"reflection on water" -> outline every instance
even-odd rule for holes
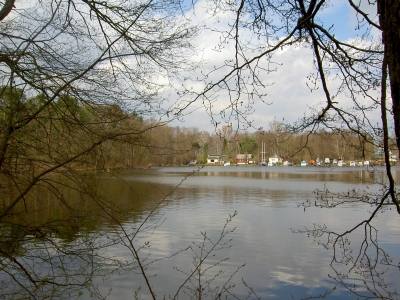
[[[180,186],[168,199],[168,206],[163,207],[165,222],[152,236],[153,246],[156,250],[155,257],[163,257],[182,249],[201,238],[200,231],[206,231],[213,238],[218,237],[221,228],[228,214],[239,211],[233,223],[237,228],[233,235],[233,247],[217,254],[231,259],[223,266],[228,274],[242,264],[247,263],[235,280],[237,295],[245,295],[248,290],[241,285],[242,277],[253,287],[259,297],[266,299],[299,299],[310,296],[323,294],[338,285],[327,276],[333,272],[330,266],[332,251],[316,244],[305,236],[291,232],[290,228],[303,228],[316,223],[325,225],[339,232],[344,231],[363,220],[370,207],[356,203],[349,203],[340,208],[330,209],[312,208],[305,211],[297,205],[307,200],[315,201],[316,196],[312,191],[316,189],[344,192],[356,190],[379,193],[380,186],[374,183],[386,181],[383,170],[370,170],[355,168],[306,168],[214,167],[207,167],[194,172],[181,183],[189,168],[163,168],[141,171],[137,179],[145,184],[162,185],[167,192],[165,185],[171,188],[180,183]],[[173,294],[185,277],[181,273],[171,271],[173,265],[188,270],[193,267],[191,253],[184,253],[154,267],[152,271],[158,275],[152,280],[158,295],[166,295]],[[380,242],[390,244],[390,254],[398,260],[398,243],[393,244],[393,236],[400,235],[400,227],[397,215],[388,212],[376,218],[376,225],[380,230]],[[327,298],[334,299],[353,299],[355,295],[339,287]],[[395,286],[399,277],[397,273],[390,281]],[[132,277],[126,275],[125,279],[127,287]],[[358,239],[361,233],[355,233],[352,238]],[[224,277],[216,283],[223,283]],[[113,280],[108,286],[113,286]],[[397,170],[393,175],[398,176]]]
[[[110,174],[103,174],[93,178],[93,195],[81,194],[78,187],[74,192],[66,188],[64,198],[70,201],[69,205],[83,214],[85,221],[76,225],[75,236],[84,231],[88,233],[113,228],[118,231],[118,224],[122,224],[128,232],[139,226],[154,205],[164,198],[162,204],[155,212],[151,222],[160,226],[141,236],[137,243],[150,242],[151,246],[140,251],[142,257],[149,255],[149,260],[157,260],[171,255],[196,243],[201,243],[204,231],[211,240],[218,240],[228,215],[238,212],[229,228],[237,227],[230,235],[232,246],[216,252],[206,263],[210,265],[226,258],[216,269],[225,272],[214,281],[215,286],[223,284],[239,266],[245,264],[233,278],[230,284],[236,284],[234,291],[238,298],[244,297],[249,290],[242,284],[242,278],[252,287],[257,295],[263,299],[298,299],[323,294],[337,285],[328,275],[333,274],[330,265],[333,253],[304,235],[293,233],[291,229],[301,229],[318,224],[324,224],[337,232],[343,232],[364,219],[372,207],[353,201],[334,209],[323,209],[314,205],[305,210],[298,206],[307,200],[317,205],[316,189],[336,192],[365,191],[379,194],[381,186],[375,183],[385,183],[386,179],[382,169],[306,167],[207,167],[198,169],[186,167],[176,168],[171,167],[145,170],[125,170]],[[179,254],[147,266],[150,275],[158,275],[149,279],[157,295],[173,295],[193,268],[194,251],[184,251]],[[128,269],[103,280],[96,279],[102,292],[107,293],[109,288],[114,289],[108,299],[125,299],[132,298],[134,291],[141,285],[140,297],[146,298],[149,294],[144,285],[143,278]],[[379,231],[379,241],[395,260],[399,262],[400,228],[399,217],[393,212],[387,211],[376,218],[374,225]],[[58,219],[68,220],[68,213],[63,210],[61,205],[55,205],[49,192],[38,191],[30,196],[35,200],[29,201],[30,222],[44,223]],[[128,248],[116,243],[107,249],[107,253],[130,261]],[[354,295],[339,286],[327,299],[354,299]],[[390,271],[387,278],[393,289],[400,280],[399,272]],[[356,232],[352,236],[355,245],[363,233]],[[400,169],[394,171],[395,181],[399,176]],[[18,222],[27,222],[26,218],[21,217]]]

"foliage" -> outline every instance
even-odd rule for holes
[[[258,146],[258,145],[255,139],[251,137],[244,137],[240,144],[240,151],[243,153],[247,153],[251,154],[255,152],[257,150]]]

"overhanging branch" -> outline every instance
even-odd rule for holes
[[[1,21],[6,18],[9,13],[10,13],[14,6],[14,4],[16,0],[6,0],[1,10],[0,11],[0,21]]]

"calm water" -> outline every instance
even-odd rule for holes
[[[210,282],[210,288],[221,286],[230,279],[230,284],[235,286],[227,298],[244,298],[250,290],[243,283],[242,279],[252,288],[257,296],[263,299],[300,299],[323,294],[335,288],[326,299],[355,299],[356,295],[334,280],[335,272],[348,273],[349,265],[334,264],[335,269],[330,265],[334,253],[332,247],[324,248],[318,241],[327,242],[327,236],[316,238],[291,231],[313,228],[314,224],[321,224],[338,233],[342,233],[365,219],[372,206],[353,201],[331,210],[314,206],[321,204],[321,195],[314,190],[327,190],[352,196],[355,192],[381,193],[379,183],[385,183],[383,168],[368,172],[366,168],[283,167],[206,167],[200,170],[186,167],[174,167],[127,171],[101,175],[101,183],[109,195],[117,202],[129,196],[130,186],[141,190],[140,196],[153,204],[165,198],[146,224],[159,224],[154,230],[145,232],[136,240],[136,247],[150,241],[150,248],[142,249],[139,254],[142,258],[147,257],[147,262],[169,256],[192,245],[196,252],[186,250],[172,257],[149,264],[146,271],[153,277],[149,278],[158,298],[173,296],[190,272],[194,269],[193,258],[200,255],[200,249],[192,243],[202,246],[204,232],[213,243],[217,241],[229,216],[237,212],[237,216],[228,224],[227,230],[235,229],[221,243],[232,240],[225,248],[215,251],[204,263],[203,269],[220,262],[199,279],[204,287],[207,281],[221,271],[220,275]],[[380,214],[372,223],[378,231],[379,246],[391,256],[396,266],[400,261],[400,218],[394,210]],[[108,299],[130,299],[137,288],[143,286],[138,295],[145,300],[150,296],[141,277],[130,271],[126,271],[98,283],[103,292],[113,288]],[[400,290],[400,272],[398,268],[388,268],[383,277],[389,285],[389,290]],[[349,235],[352,259],[359,253],[364,234],[363,228]],[[365,296],[366,289],[353,270],[344,284],[362,284],[355,292]],[[130,255],[125,247],[117,245],[107,251],[116,255]],[[144,210],[142,215],[133,222],[126,222],[126,230],[141,223],[149,210]],[[182,289],[179,299],[189,299],[190,290]],[[395,180],[400,178],[399,168],[394,170]],[[375,258],[371,247],[364,251]],[[311,203],[310,208],[304,209],[302,203]],[[210,250],[211,244],[205,241],[205,249]]]
[[[93,282],[103,296],[109,294],[107,299],[134,299],[135,292],[138,299],[151,299],[150,294],[136,264],[129,243],[131,239],[145,268],[149,281],[158,299],[173,297],[179,290],[179,299],[190,299],[200,285],[209,295],[201,299],[219,299],[215,290],[225,286],[230,292],[223,294],[223,299],[302,299],[327,294],[326,299],[360,299],[371,295],[366,288],[373,283],[370,275],[374,275],[375,286],[382,295],[387,296],[386,291],[400,290],[400,217],[392,209],[378,214],[371,224],[375,227],[362,227],[346,236],[344,248],[322,245],[335,235],[301,233],[297,232],[322,227],[341,234],[363,221],[373,209],[371,205],[353,200],[355,195],[374,195],[378,200],[383,193],[382,186],[386,181],[383,168],[370,169],[355,167],[330,168],[326,167],[228,167],[196,168],[188,167],[170,167],[141,170],[125,170],[77,179],[68,185],[75,187],[66,189],[64,181],[53,191],[41,188],[35,189],[11,219],[10,223],[1,223],[2,237],[0,250],[16,256],[23,263],[15,269],[10,269],[13,265],[2,256],[1,266],[5,266],[5,271],[0,270],[0,282],[3,294],[9,290],[17,295],[25,291],[5,274],[9,272],[24,284],[28,284],[23,270],[29,270],[40,278],[56,275],[55,280],[73,282],[84,279],[82,271],[88,272],[92,266],[101,267],[104,277],[94,277]],[[90,293],[79,286],[73,290],[67,285],[63,298],[90,299]],[[30,228],[41,228],[40,234],[44,234],[54,245],[65,245],[61,252],[50,245],[43,246]],[[41,299],[51,291],[52,285],[30,285],[37,299]],[[336,199],[335,195],[347,202],[335,208],[320,208]],[[15,235],[20,244],[7,244],[7,235]],[[396,181],[400,181],[400,168],[395,168],[393,172]],[[195,272],[199,259],[203,260],[200,274]],[[389,267],[383,259],[388,254],[392,260]],[[354,264],[357,258],[363,258],[364,265]],[[114,272],[116,261],[123,267]],[[71,250],[72,256],[65,255],[64,249]],[[193,273],[192,282],[186,279]],[[4,206],[9,198],[3,197]],[[233,219],[224,227],[231,215]],[[91,247],[98,249],[90,254]],[[68,201],[69,211],[63,201]],[[342,283],[339,275],[345,276]],[[54,194],[63,197],[55,199]]]

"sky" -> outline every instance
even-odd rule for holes
[[[307,76],[314,71],[312,63],[313,59],[310,49],[295,47],[290,47],[278,52],[273,59],[279,64],[276,71],[270,74],[261,74],[264,83],[271,84],[268,88],[267,105],[259,102],[254,104],[254,110],[249,119],[253,121],[254,127],[268,130],[270,123],[275,120],[293,122],[305,115],[310,115],[312,109],[320,109],[324,103],[324,96],[321,89],[311,92],[307,85]],[[319,15],[327,28],[333,25],[335,36],[343,40],[350,40],[355,38],[362,32],[357,29],[357,17],[346,0],[335,0]],[[226,59],[232,58],[232,49],[227,48],[220,52],[216,52],[212,50],[221,37],[217,33],[204,30],[196,40],[198,48],[203,50],[202,55],[208,62],[199,71],[205,72],[214,66],[218,66]],[[171,126],[192,127],[211,132],[215,130],[210,118],[198,102],[191,108],[195,110],[181,121],[171,123]],[[203,15],[205,1],[199,1],[196,5],[196,16],[193,21],[199,21]],[[362,5],[376,21],[376,7],[368,5],[368,1],[362,0]],[[214,104],[216,110],[224,107],[227,95],[222,93]],[[374,124],[378,121],[381,115],[377,112],[369,115]],[[229,20],[221,14],[219,27]],[[334,80],[328,82],[333,89],[338,86]],[[223,72],[214,72],[215,80],[221,76]],[[223,121],[219,126],[225,125]],[[250,132],[255,130],[249,129]]]

